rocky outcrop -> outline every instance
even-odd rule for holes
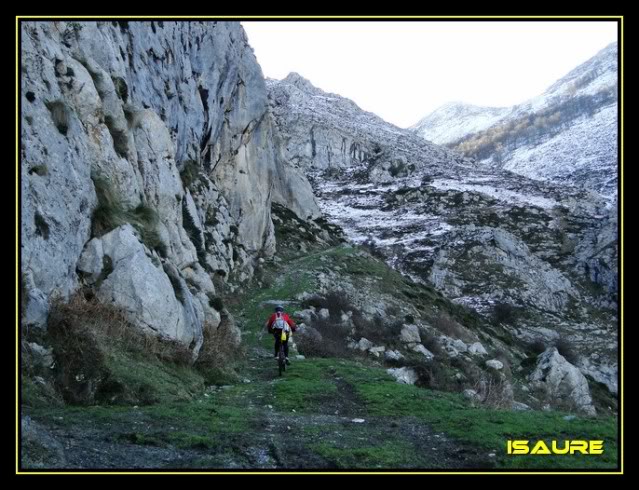
[[[458,297],[475,293],[486,298],[490,295],[493,301],[507,300],[532,304],[547,311],[560,312],[567,306],[569,300],[578,296],[570,281],[558,270],[536,256],[523,241],[501,228],[469,226],[461,227],[448,235],[448,245],[440,249],[434,260],[430,275],[431,282],[451,296]],[[484,289],[482,285],[485,281],[477,281],[474,285],[470,285],[467,277],[468,265],[476,266],[473,273],[475,277],[482,276],[488,281],[492,282],[490,291]],[[472,247],[468,247],[467,243],[473,243]],[[471,288],[477,288],[475,292],[471,292]]]
[[[22,101],[21,205],[22,213],[22,270],[27,302],[27,323],[45,326],[49,299],[56,295],[67,297],[82,285],[95,289],[99,298],[130,310],[132,320],[139,326],[181,341],[198,352],[204,324],[219,325],[221,315],[209,304],[220,286],[230,281],[241,282],[251,277],[258,258],[273,255],[275,242],[270,203],[283,204],[304,220],[321,215],[305,177],[286,163],[272,123],[263,76],[239,22],[36,22],[22,21],[21,85]]]
[[[587,380],[577,367],[571,364],[558,352],[556,348],[552,347],[539,356],[536,368],[529,377],[532,386],[544,392],[553,403],[563,403],[579,411],[589,415],[595,415],[596,411],[593,405]]]
[[[409,173],[415,169],[403,168],[406,161],[416,154],[426,155],[435,163],[442,163],[451,158],[462,163],[462,158],[442,148],[427,142],[405,130],[390,125],[374,114],[363,111],[352,101],[338,95],[324,92],[296,73],[291,73],[281,81],[267,80],[270,106],[283,142],[282,148],[287,159],[307,171],[328,171],[336,173],[350,171],[363,164],[377,164],[378,180],[382,180],[390,173]]]

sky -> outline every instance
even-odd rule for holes
[[[504,107],[515,105],[540,94],[557,80],[617,39],[617,22],[567,22],[454,22],[420,21],[398,22],[337,22],[333,21],[285,22],[243,21],[243,25],[265,77],[280,79],[295,71],[326,92],[336,93],[353,100],[361,107],[400,127],[411,126],[446,102],[457,101],[483,106]]]

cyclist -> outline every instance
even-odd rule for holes
[[[270,316],[265,325],[268,332],[274,335],[275,339],[275,344],[274,348],[275,356],[277,360],[280,347],[282,329],[286,329],[290,328],[295,333],[297,326],[294,321],[290,318],[288,314],[284,313],[284,308],[279,305],[275,307],[275,312]],[[287,365],[291,365],[288,356],[288,336],[287,340],[283,342],[284,351]]]

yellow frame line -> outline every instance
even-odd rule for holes
[[[140,19],[192,19],[196,18],[219,19],[236,18],[249,19],[387,19],[541,19],[615,19],[620,21],[620,73],[619,77],[621,98],[623,102],[623,68],[624,64],[623,47],[623,15],[619,16],[196,16],[24,16],[16,15],[16,97],[15,101],[16,115],[16,220],[16,264],[15,268],[16,282],[19,288],[19,200],[18,196],[19,182],[20,141],[19,136],[19,61],[20,49],[18,41],[19,37],[19,20],[26,19],[123,19],[129,18]],[[193,475],[197,474],[216,475],[294,475],[298,474],[319,475],[351,474],[382,475],[624,475],[624,438],[621,436],[620,453],[620,470],[612,472],[566,471],[541,471],[537,472],[527,471],[475,471],[467,472],[417,471],[411,472],[399,471],[377,472],[355,471],[327,472],[301,471],[247,472],[219,471],[180,472],[174,471],[161,472],[155,471],[80,471],[76,472],[68,471],[19,471],[19,464],[19,368],[18,360],[19,350],[19,294],[16,294],[15,304],[16,318],[16,382],[15,387],[16,403],[16,475],[100,475],[123,474],[176,475]],[[623,328],[623,301],[620,305],[620,330],[621,392],[620,429],[623,434],[624,411]],[[623,210],[623,165],[624,157],[623,104],[620,104],[620,205]],[[621,217],[621,257],[620,286],[623,293],[623,213]]]

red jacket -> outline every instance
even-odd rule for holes
[[[267,322],[267,329],[269,333],[273,333],[273,325],[277,317],[277,313],[273,313]],[[281,313],[283,319],[288,323],[294,333],[296,331],[297,327],[294,321],[285,313]]]

